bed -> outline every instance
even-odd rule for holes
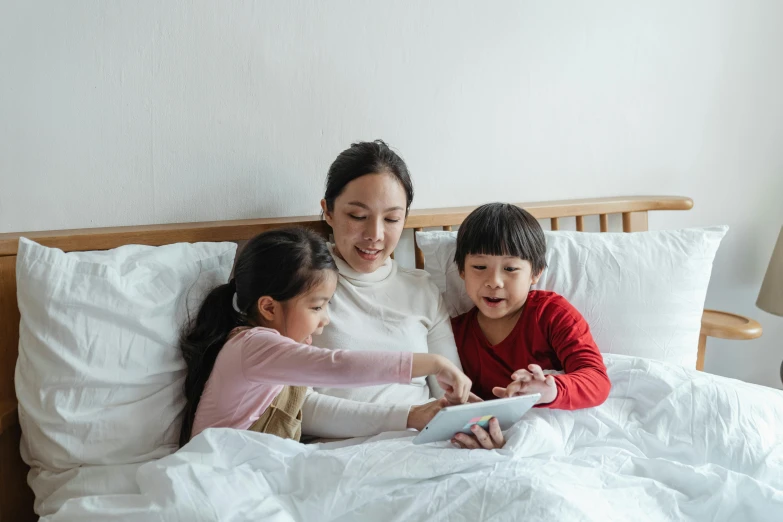
[[[509,431],[507,448],[489,453],[461,452],[444,446],[411,446],[409,432],[386,434],[367,440],[306,446],[264,435],[224,430],[209,430],[176,453],[108,472],[128,478],[116,492],[70,500],[46,515],[45,520],[342,520],[502,520],[526,517],[541,518],[603,520],[647,513],[649,519],[762,520],[772,513],[783,513],[783,393],[702,373],[707,338],[750,339],[761,335],[761,326],[749,318],[705,309],[697,342],[692,348],[695,364],[692,370],[630,355],[607,355],[607,366],[614,386],[609,401],[598,409],[575,413],[537,410]],[[160,246],[184,242],[242,242],[262,231],[294,223],[328,234],[328,227],[316,216],[8,234],[0,236],[0,521],[35,521],[33,496],[26,479],[29,469],[20,456],[20,428],[13,374],[18,355],[20,314],[17,304],[16,265],[20,236],[65,252],[100,251],[132,244]],[[646,231],[649,211],[689,210],[693,203],[689,198],[645,196],[519,203],[555,231],[570,219],[576,231],[589,231],[588,220],[597,215],[597,232],[610,232],[614,223],[627,233]],[[412,211],[405,228],[417,231],[435,228],[447,231],[461,223],[472,207]],[[425,252],[415,243],[415,267],[425,268]],[[324,481],[313,470],[335,479]]]

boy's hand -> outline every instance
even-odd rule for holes
[[[506,388],[498,387],[493,388],[493,394],[500,398],[505,398],[536,393],[540,393],[541,397],[536,404],[548,404],[555,400],[557,396],[557,387],[554,378],[550,375],[544,375],[543,371],[539,365],[532,364],[526,369],[519,369],[511,375],[512,381]]]
[[[505,443],[504,437],[497,419],[493,417],[489,422],[488,431],[475,423],[471,428],[472,434],[457,433],[451,440],[452,444],[463,449],[499,449],[503,447]]]

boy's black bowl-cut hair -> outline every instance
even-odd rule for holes
[[[460,272],[464,272],[466,255],[481,255],[514,256],[530,262],[533,275],[540,274],[546,266],[546,241],[544,233],[539,223],[530,213],[515,205],[503,203],[490,203],[478,207],[470,213],[460,226],[458,232],[455,259]]]

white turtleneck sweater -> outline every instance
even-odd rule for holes
[[[448,313],[437,288],[425,271],[403,268],[390,258],[375,272],[368,274],[356,272],[344,260],[335,257],[339,272],[338,286],[329,308],[331,322],[320,336],[314,336],[313,346],[334,349],[381,351],[403,351],[417,353],[436,353],[444,356],[461,368]],[[392,384],[350,389],[316,388],[310,391],[303,406],[303,433],[310,436],[334,438],[368,436],[387,431],[406,430],[410,406],[427,402],[431,396],[440,397],[444,393],[431,376],[428,381],[422,378],[413,379],[410,384]]]

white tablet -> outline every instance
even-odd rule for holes
[[[497,418],[502,430],[508,429],[540,400],[540,394],[532,394],[510,398],[498,399],[482,402],[464,404],[446,407],[440,410],[421,432],[414,438],[413,443],[418,444],[449,440],[457,433],[471,433],[471,426],[477,424],[488,430],[489,420],[493,417]]]

